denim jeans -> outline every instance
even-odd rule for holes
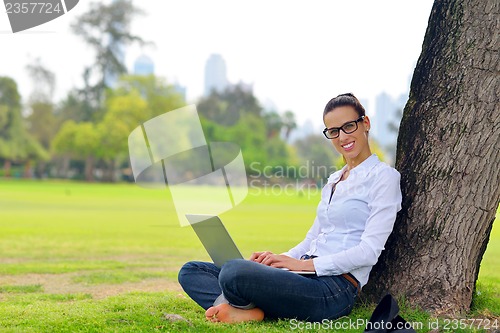
[[[227,262],[220,269],[212,263],[195,261],[186,263],[181,269],[178,276],[179,283],[187,294],[204,309],[208,309],[222,293],[230,304],[237,307],[243,308],[253,304],[262,310],[267,318],[296,318],[300,320],[319,321],[326,319],[335,319],[348,314],[352,310],[358,291],[351,283],[341,276],[331,276],[301,275],[243,259],[236,259]]]

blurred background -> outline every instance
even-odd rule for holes
[[[342,161],[322,134],[322,109],[329,99],[341,93],[352,92],[361,100],[373,122],[372,149],[386,162],[394,164],[398,126],[408,94],[412,72],[420,52],[432,1],[405,2],[395,1],[369,2],[316,1],[313,6],[297,1],[211,1],[148,1],[115,0],[98,2],[81,1],[74,10],[51,22],[24,32],[10,34],[6,13],[1,13],[0,35],[3,50],[0,68],[0,176],[14,178],[60,178],[107,182],[132,181],[127,145],[127,136],[133,128],[157,115],[190,104],[196,104],[201,117],[207,141],[228,141],[240,144],[249,175],[261,175],[264,168],[282,180],[297,178],[297,168],[303,166],[308,170],[300,175],[301,180],[313,183],[326,177],[342,165]]]

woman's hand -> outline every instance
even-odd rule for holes
[[[254,252],[251,256],[249,260],[254,261],[260,263],[269,256],[272,255],[273,255],[273,253],[269,251],[264,251],[262,252]]]
[[[279,268],[286,268],[290,270],[297,271],[315,271],[313,260],[300,260],[284,255],[273,254],[272,252],[266,251],[264,252],[256,252],[251,255],[250,260],[269,266]]]

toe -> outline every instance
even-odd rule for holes
[[[218,322],[219,321],[217,317],[217,313],[219,312],[217,308],[215,307],[210,307],[210,308],[206,310],[205,315],[207,320],[214,322]]]

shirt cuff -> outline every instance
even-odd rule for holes
[[[313,258],[313,262],[317,276],[322,276],[339,275],[344,273],[346,272],[343,272],[337,267],[333,264],[331,258],[328,256],[324,256],[320,257]]]

